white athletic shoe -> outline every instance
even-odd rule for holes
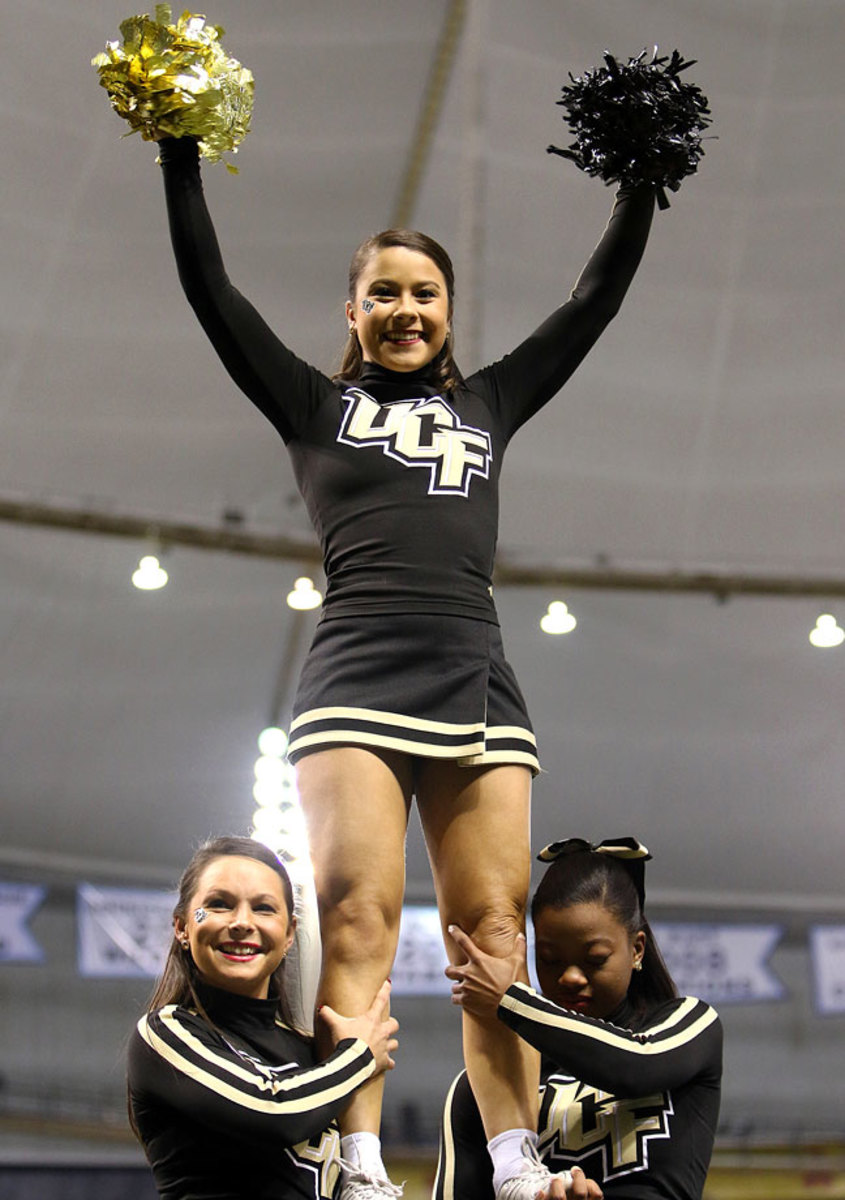
[[[338,1161],[342,1169],[340,1200],[398,1200],[402,1197],[404,1185],[395,1185],[388,1179],[372,1175],[354,1166],[339,1156]]]
[[[527,1136],[522,1143],[523,1163],[519,1173],[506,1180],[499,1188],[496,1194],[496,1200],[534,1200],[539,1191],[547,1192],[554,1175],[542,1161],[533,1142]],[[570,1172],[564,1171],[557,1174],[567,1188],[571,1186],[572,1176]]]

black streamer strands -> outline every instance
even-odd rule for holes
[[[609,53],[604,54],[605,65],[576,78],[570,74],[571,85],[563,87],[559,105],[565,109],[564,118],[576,140],[565,150],[550,144],[547,151],[572,160],[581,170],[606,182],[629,186],[648,184],[656,189],[659,208],[670,206],[664,190],[677,191],[683,178],[695,172],[703,154],[702,133],[711,122],[708,100],[697,86],[680,81],[679,75],[696,61],[684,61],[676,49],[671,56],[658,57],[656,46],[652,58],[646,62],[646,50],[623,65]]]

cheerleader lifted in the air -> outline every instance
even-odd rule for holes
[[[307,822],[319,904],[323,955],[319,1000],[343,1015],[364,1012],[394,962],[404,890],[404,850],[409,809],[415,798],[428,849],[443,928],[456,924],[492,956],[508,957],[523,926],[530,871],[530,789],[538,764],[535,740],[520,688],[505,657],[491,588],[498,520],[498,485],[505,449],[518,429],[559,392],[618,310],[639,263],[649,232],[659,178],[631,179],[617,193],[609,222],[567,300],[503,358],[463,378],[454,358],[454,278],[448,253],[420,232],[392,229],[365,240],[352,255],[345,308],[346,346],[339,372],[332,377],[296,356],[229,280],[202,191],[198,136],[168,136],[180,123],[151,117],[143,133],[158,140],[173,246],[185,294],[230,376],[273,425],[288,449],[299,486],[322,547],[327,586],[324,609],[295,694],[289,749]],[[569,1174],[556,1180],[535,1155],[539,1054],[493,1015],[463,1011],[465,1068],[480,1109],[498,1200],[532,1200],[540,1190],[573,1188]],[[383,1168],[379,1138],[383,1079],[361,1086],[341,1117],[344,1200],[382,1200],[396,1193]]]

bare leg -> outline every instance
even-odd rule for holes
[[[307,823],[319,908],[323,958],[318,1003],[326,1003],[345,1016],[364,1012],[391,970],[397,943],[405,880],[404,849],[411,792],[411,762],[403,755],[377,753],[358,747],[335,747],[303,756],[296,765],[298,788]],[[379,1132],[384,1081],[383,1075],[360,1088],[340,1118],[341,1133]],[[329,1053],[331,1046],[319,1046],[323,1053]]]
[[[417,789],[418,805],[432,867],[443,929],[454,922],[490,954],[509,954],[517,933],[524,931],[525,908],[530,878],[530,771],[522,766],[507,765],[484,768],[462,768],[452,763],[429,760],[423,763]],[[512,1129],[536,1130],[538,1114],[539,1054],[496,1018],[486,1020],[463,1013],[463,1041],[466,1069],[477,1101],[488,1140]],[[447,949],[453,961],[457,960],[456,948],[446,936]]]

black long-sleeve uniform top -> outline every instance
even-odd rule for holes
[[[688,996],[668,1001],[638,1019],[627,1001],[604,1022],[557,1007],[526,985],[516,984],[504,995],[498,1015],[542,1054],[540,1115],[538,1126],[540,1155],[554,1173],[578,1165],[602,1187],[606,1200],[700,1200],[710,1160],[718,1116],[722,1067],[722,1026],[716,1011],[704,1002]],[[465,1072],[453,1083],[445,1106],[435,1200],[492,1200],[492,1169],[480,1116]]]
[[[143,1016],[133,1032],[128,1051],[128,1079],[131,1110],[162,1200],[323,1200],[333,1196],[338,1176],[339,1135],[334,1119],[356,1088],[374,1074],[375,1062],[367,1043],[358,1039],[343,1040],[326,1062],[316,1063],[311,1042],[278,1021],[276,1001],[246,998],[205,986],[199,994],[212,1024],[188,1007],[170,1005]]]
[[[160,146],[172,240],[182,286],[212,344],[235,382],[269,419],[287,444],[301,493],[321,542],[327,579],[325,616],[406,612],[455,614],[497,621],[490,588],[498,526],[498,482],[503,452],[512,434],[562,387],[619,308],[645,247],[653,211],[653,195],[648,188],[618,195],[609,223],[568,300],[508,356],[468,377],[456,391],[440,394],[429,371],[398,374],[368,363],[360,380],[338,384],[291,352],[229,280],[203,195],[196,145],[191,139],[165,139]]]

